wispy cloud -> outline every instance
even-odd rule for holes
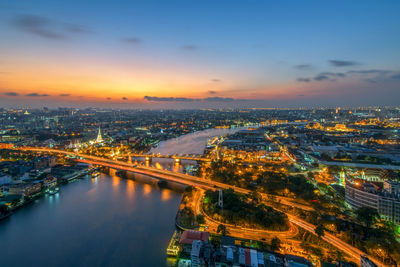
[[[126,97],[122,97],[122,101],[123,99],[125,101],[129,99]]]
[[[135,37],[127,37],[129,38],[125,38],[121,39],[122,42],[127,44],[134,45],[138,45],[142,43],[143,41],[142,39]]]
[[[186,51],[193,51],[198,50],[199,47],[195,45],[191,44],[186,44],[188,45],[183,45],[181,48]]]
[[[309,78],[305,78],[299,77],[301,78],[297,78],[297,81],[300,82],[310,82],[313,80]]]
[[[400,80],[400,73],[399,73],[392,75],[391,78],[396,80]]]
[[[371,83],[385,82],[389,82],[391,81],[400,79],[400,72],[391,70],[373,69],[368,69],[366,70],[350,70],[346,72],[322,72],[313,77],[301,77],[297,78],[298,83],[299,82],[324,81],[335,81],[340,78],[350,77],[354,78],[357,77],[364,81]]]
[[[209,90],[208,93],[211,94],[216,94],[218,92],[211,90]]]
[[[161,97],[149,96],[145,96],[144,99],[148,101],[157,102],[186,102],[203,101],[222,102],[232,101],[239,100],[244,100],[242,99],[238,99],[219,97],[214,97],[200,98],[196,98],[176,97]]]
[[[73,35],[91,32],[84,27],[85,26],[75,24],[67,23],[63,23],[54,21],[46,17],[28,14],[19,15],[14,18],[13,23],[18,29],[31,34],[47,39],[58,40],[67,39]]]
[[[389,70],[372,69],[368,69],[370,70],[351,70],[346,73],[353,74],[362,74],[360,75],[371,74],[383,75],[393,72]]]
[[[25,96],[32,97],[47,97],[51,95],[46,94],[32,93],[28,93],[30,94],[26,94]]]
[[[70,94],[59,94],[60,97],[66,97],[70,96]]]
[[[18,96],[20,95],[16,92],[5,92],[4,95],[9,96]]]
[[[217,83],[222,81],[219,79],[213,78],[215,79],[211,79],[211,81]]]
[[[338,67],[344,67],[360,65],[360,63],[353,61],[343,60],[331,59],[333,60],[328,60],[328,62],[331,66]]]
[[[205,101],[216,101],[221,102],[232,101],[239,100],[237,99],[232,98],[216,97],[210,97],[202,99]]]
[[[296,65],[293,67],[297,69],[304,70],[311,69],[312,67],[312,65],[310,64],[298,64],[300,65]]]

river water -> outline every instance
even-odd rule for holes
[[[52,196],[46,196],[37,200],[33,203],[16,211],[10,218],[0,222],[0,266],[62,266],[166,266],[166,248],[175,228],[174,221],[180,200],[179,192],[132,180],[121,179],[114,174],[101,174],[98,178],[86,177],[61,187],[60,192]],[[155,149],[154,153],[187,154],[199,154],[203,152],[207,137],[229,133],[227,129],[214,129],[188,135],[161,143],[159,148]],[[165,161],[154,164],[171,168]]]

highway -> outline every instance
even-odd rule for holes
[[[271,239],[275,237],[278,237],[282,239],[287,239],[292,238],[297,235],[298,231],[297,227],[291,223],[288,231],[275,231],[259,229],[248,228],[230,224],[224,223],[216,220],[212,218],[207,214],[206,214],[202,208],[202,202],[203,190],[198,190],[194,192],[193,201],[193,210],[196,212],[194,213],[203,215],[207,226],[209,227],[208,230],[216,233],[219,224],[225,225],[229,233],[229,235],[240,238],[254,240],[258,240],[262,241]]]
[[[178,173],[167,170],[162,170],[151,167],[141,166],[134,166],[127,162],[108,159],[99,157],[60,150],[47,148],[20,147],[15,150],[42,152],[47,153],[55,153],[78,157],[76,160],[82,162],[98,165],[106,166],[112,168],[134,172],[187,185],[201,188],[206,190],[209,189],[213,190],[220,189],[227,189],[231,188],[236,192],[248,194],[252,191],[246,189],[209,180],[185,174]],[[354,258],[358,263],[361,255],[367,254],[328,233],[325,233],[324,240]],[[291,223],[296,225],[310,232],[315,234],[314,230],[316,226],[306,222],[295,216],[287,214]],[[287,198],[275,196],[275,198],[281,200],[281,203],[301,208],[311,208],[304,205],[295,203],[291,201]],[[262,194],[263,201],[268,204],[268,194]],[[374,259],[371,259],[379,266],[385,266],[384,264]],[[252,229],[247,230],[252,230],[256,237],[258,235],[258,230]],[[231,229],[234,231],[239,231],[241,230]],[[209,219],[210,222],[215,223]]]

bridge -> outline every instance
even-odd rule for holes
[[[185,174],[174,172],[167,170],[162,170],[152,167],[133,165],[131,163],[122,161],[107,159],[99,157],[83,154],[61,150],[48,148],[26,147],[16,147],[14,150],[61,154],[74,157],[76,161],[83,162],[91,164],[104,166],[121,170],[129,171],[146,175],[157,178],[201,188],[207,190],[228,189],[232,189],[236,192],[247,194],[251,193],[250,190],[210,180]],[[359,261],[361,256],[367,254],[343,241],[334,235],[326,232],[322,239],[339,249],[343,251],[354,259]],[[290,222],[299,227],[314,234],[316,226],[309,223],[293,215],[287,214]],[[283,204],[304,209],[310,210],[311,207],[294,202],[289,198],[274,196],[277,199]],[[272,196],[265,194],[261,194],[263,200],[268,206],[268,199]],[[372,260],[379,266],[387,266],[375,259]]]

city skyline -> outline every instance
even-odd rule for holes
[[[364,1],[359,3],[340,1],[333,4],[311,1],[306,3],[280,2],[249,2],[246,6],[238,1],[204,2],[173,1],[166,3],[149,1],[108,3],[104,1],[96,2],[96,6],[78,1],[59,3],[43,1],[13,3],[0,1],[0,29],[2,41],[0,45],[0,107],[38,107],[49,106],[136,108],[297,107],[384,105],[398,105],[400,78],[399,54],[400,38],[398,34],[400,4],[393,2]]]

